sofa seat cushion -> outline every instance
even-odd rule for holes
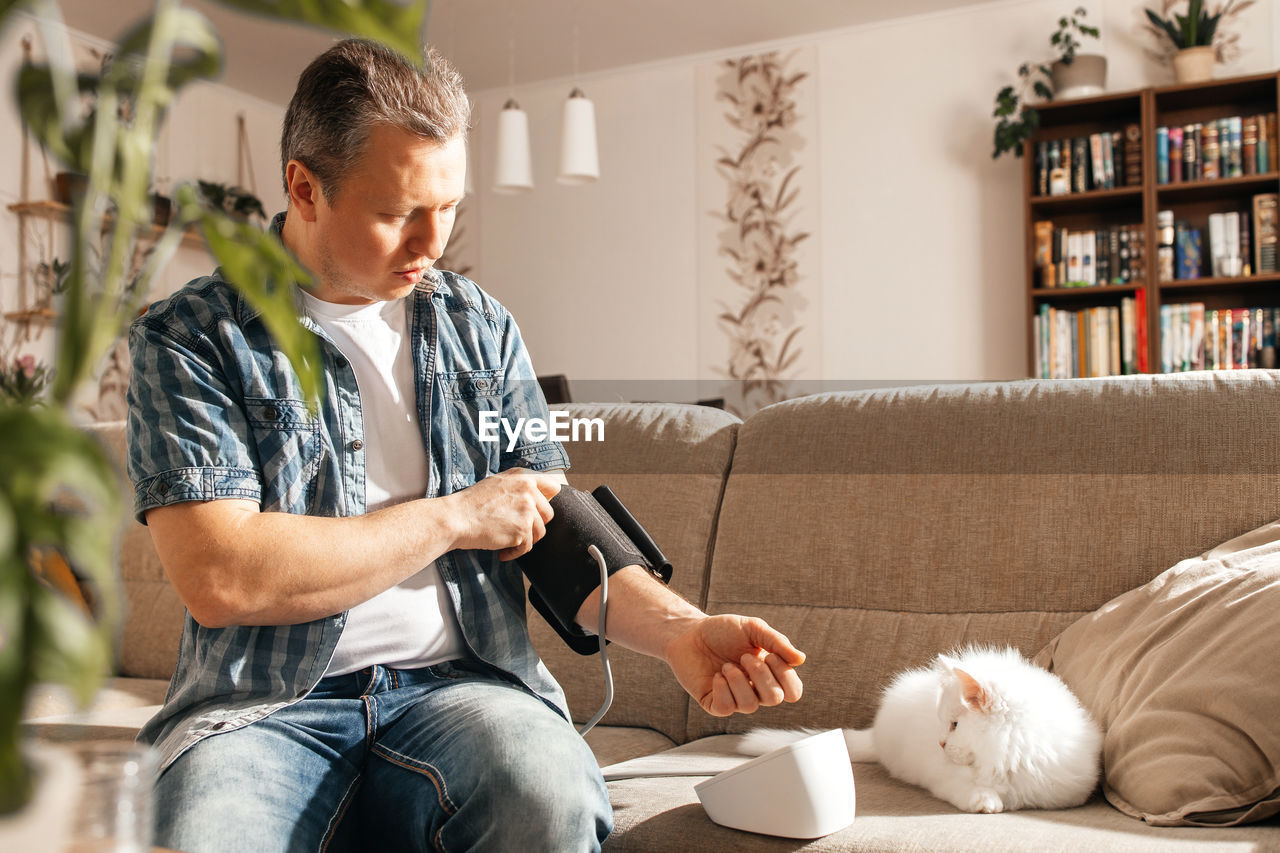
[[[659,732],[646,728],[603,725],[598,725],[586,734],[584,738],[594,754],[599,765],[603,767],[654,753],[660,753],[672,748],[676,745],[674,741]]]
[[[168,687],[168,680],[159,679],[117,677],[109,679],[102,685],[89,708],[81,709],[76,704],[70,690],[60,685],[39,685],[31,692],[23,724],[28,732],[43,740],[56,741],[75,741],[95,739],[133,739],[142,725],[159,711]]]
[[[609,782],[616,829],[604,846],[608,852],[665,850],[700,851],[814,851],[971,851],[975,852],[1039,850],[1096,850],[1162,853],[1171,849],[1191,851],[1235,849],[1255,851],[1280,851],[1280,825],[1274,823],[1224,829],[1154,827],[1132,820],[1098,797],[1077,809],[978,815],[963,813],[921,789],[894,780],[877,764],[855,763],[856,817],[851,826],[817,840],[803,842],[748,833],[719,826],[709,820],[693,789],[705,776],[637,778]],[[631,762],[629,766],[654,768],[658,759],[673,772],[713,767],[726,768],[746,759],[733,753],[737,736],[713,736],[694,741],[650,759]]]

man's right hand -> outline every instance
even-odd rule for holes
[[[496,550],[501,561],[511,560],[528,552],[545,534],[545,526],[554,516],[549,500],[559,492],[562,483],[559,478],[519,468],[513,468],[485,478],[465,489],[450,495],[458,514],[460,531],[456,540],[455,548]]]

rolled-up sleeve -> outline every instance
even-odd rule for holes
[[[132,370],[128,392],[127,457],[128,474],[134,488],[134,514],[144,524],[147,510],[186,501],[206,501],[223,498],[240,498],[261,501],[262,485],[256,453],[249,442],[250,434],[243,407],[230,388],[216,357],[202,350],[199,339],[188,339],[146,322],[145,316],[131,327],[129,343]]]

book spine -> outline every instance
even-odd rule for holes
[[[1157,184],[1166,184],[1170,182],[1170,172],[1169,167],[1170,149],[1169,128],[1164,126],[1156,128],[1156,160]]]
[[[1204,337],[1205,307],[1203,303],[1193,303],[1191,307],[1191,370],[1203,370],[1205,361],[1204,344]]]
[[[1161,372],[1166,373],[1173,372],[1173,328],[1172,317],[1173,305],[1166,304],[1160,306],[1160,318]]]
[[[1201,277],[1203,254],[1202,236],[1200,230],[1192,227],[1184,222],[1179,222],[1175,227],[1175,279],[1195,279]]]
[[[1183,181],[1183,164],[1184,160],[1183,147],[1183,128],[1179,126],[1172,126],[1168,128],[1169,150],[1168,157],[1169,183],[1177,183]]]
[[[1071,186],[1073,192],[1083,192],[1090,189],[1089,170],[1089,143],[1087,138],[1081,137],[1072,140],[1072,153]]]
[[[1258,116],[1248,116],[1243,119],[1242,132],[1243,160],[1244,174],[1249,175],[1258,174]]]
[[[1197,122],[1183,126],[1183,179],[1188,182],[1198,180],[1200,176],[1201,152],[1201,139],[1200,126]]]
[[[1252,234],[1255,251],[1255,274],[1277,273],[1277,208],[1279,199],[1277,193],[1267,193],[1254,196],[1253,203],[1253,230]]]
[[[1135,292],[1135,319],[1136,335],[1137,367],[1138,373],[1147,373],[1149,369],[1147,312],[1146,287],[1138,287]]]
[[[1116,167],[1119,162],[1116,156],[1117,134],[1110,132],[1102,133],[1104,185],[1106,189],[1113,189],[1116,185]]]
[[[1103,143],[1102,134],[1095,133],[1088,136],[1090,170],[1089,171],[1090,182],[1093,187],[1100,188],[1105,188],[1105,180],[1103,160]]]
[[[1268,163],[1267,168],[1263,171],[1268,172],[1276,170],[1279,163],[1280,165],[1280,157],[1277,148],[1277,115],[1275,112],[1267,113],[1266,121],[1267,147]]]
[[[1228,160],[1228,169],[1227,173],[1229,177],[1241,177],[1244,173],[1243,165],[1242,116],[1233,116],[1227,120],[1230,136],[1230,150]]]
[[[1210,122],[1203,125],[1202,136],[1202,144],[1203,148],[1202,167],[1200,177],[1207,179],[1215,179],[1219,177],[1220,156],[1219,149],[1219,128],[1217,122]]]

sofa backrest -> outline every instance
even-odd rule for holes
[[[599,485],[608,485],[652,536],[675,566],[671,587],[693,603],[703,604],[719,505],[741,420],[723,411],[707,407],[676,404],[583,404],[556,406],[575,418],[603,420],[604,440],[566,442],[571,465],[567,478],[574,487],[589,491]],[[614,645],[608,651],[615,682],[615,700],[603,723],[652,728],[681,743],[687,724],[687,697],[664,664]],[[575,721],[590,719],[603,701],[604,689],[598,656],[582,657],[568,649],[550,627],[530,608],[529,623],[535,647],[565,691]]]
[[[1280,516],[1280,372],[1247,371],[1234,373],[929,387],[819,395],[785,402],[759,411],[742,425],[720,513],[707,603],[708,611],[762,615],[809,653],[802,702],[747,717],[712,718],[691,708],[690,738],[757,725],[868,726],[889,677],[952,646],[970,642],[1010,643],[1031,656],[1072,621],[1186,558]]]
[[[186,609],[165,574],[147,529],[132,517],[132,491],[125,476],[126,440],[125,421],[94,423],[87,428],[103,445],[120,473],[124,511],[119,552],[120,578],[124,603],[124,622],[116,652],[116,673],[128,677],[169,679],[175,668]]]

